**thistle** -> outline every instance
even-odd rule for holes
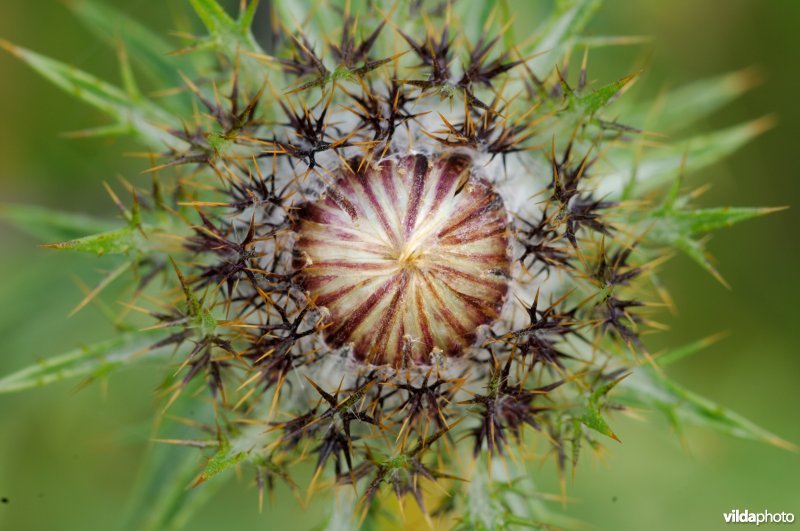
[[[142,524],[166,529],[194,506],[191,502],[237,468],[252,477],[261,506],[264,492],[283,482],[305,504],[314,495],[334,491],[328,529],[399,523],[410,504],[433,528],[484,529],[572,527],[574,522],[542,503],[526,464],[552,456],[562,477],[574,473],[584,450],[616,443],[610,414],[641,406],[666,412],[671,422],[695,421],[732,434],[786,447],[790,444],[667,379],[663,366],[708,344],[708,339],[654,357],[642,335],[660,327],[653,315],[669,300],[658,276],[659,265],[679,250],[724,283],[702,246],[710,231],[774,211],[769,208],[695,208],[682,175],[723,158],[767,127],[766,118],[685,141],[663,142],[649,103],[634,105],[622,98],[639,74],[604,85],[589,81],[590,49],[636,42],[628,37],[586,38],[581,33],[597,1],[562,2],[537,30],[519,40],[506,2],[308,2],[242,2],[235,17],[213,0],[189,1],[206,32],[201,36],[182,33],[175,47],[104,4],[86,0],[71,5],[77,14],[119,51],[122,88],[13,44],[1,45],[60,87],[108,114],[115,122],[82,135],[133,135],[145,147],[150,170],[108,193],[121,212],[123,225],[46,246],[116,257],[113,268],[75,309],[94,303],[109,284],[125,282],[119,337],[48,360],[1,379],[0,391],[21,390],[73,376],[92,381],[142,359],[158,359],[167,376],[158,391],[162,414],[182,418],[189,406],[204,410],[199,419],[160,423],[159,442],[201,448],[182,452],[190,466],[174,473],[174,486],[154,485],[166,497],[173,488],[180,505]],[[673,122],[689,123],[747,89],[750,76],[738,72],[679,90],[667,97]],[[87,218],[14,205],[3,212],[12,221],[46,227],[53,236],[82,232]],[[139,90],[133,71],[148,75],[162,90],[153,96]],[[574,54],[582,57],[577,70],[569,65]]]

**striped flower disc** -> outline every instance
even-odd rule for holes
[[[301,205],[296,223],[295,266],[301,270],[302,285],[317,305],[328,309],[331,322],[324,332],[327,343],[334,348],[351,344],[356,358],[367,363],[403,366],[410,362],[429,365],[433,352],[455,357],[475,341],[476,329],[497,319],[507,290],[509,271],[508,218],[501,198],[487,181],[474,175],[471,158],[451,153],[436,158],[417,154],[383,160],[356,173],[345,169],[321,199]]]

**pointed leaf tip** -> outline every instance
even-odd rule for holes
[[[88,234],[104,232],[114,229],[116,224],[112,222],[77,213],[57,211],[37,206],[17,204],[0,205],[0,218],[10,223],[20,230],[36,238],[40,241],[60,241],[76,239]]]
[[[237,464],[247,457],[247,453],[242,451],[233,451],[230,444],[227,440],[221,441],[219,450],[210,458],[202,472],[193,483],[191,487],[196,487],[211,478],[223,472],[229,468]]]
[[[735,437],[763,442],[776,447],[796,452],[800,451],[797,445],[781,438],[744,417],[682,387],[670,379],[663,373],[648,366],[641,366],[634,372],[634,377],[629,379],[621,388],[622,392],[617,395],[618,401],[632,406],[649,408],[667,413],[671,421],[679,428],[678,420],[682,420],[700,426],[708,427]]]
[[[637,79],[641,72],[637,72],[608,85],[597,89],[586,95],[578,97],[578,103],[586,115],[591,115],[613,102],[620,94],[629,89],[633,82]]]
[[[173,125],[178,122],[173,116],[154,103],[143,98],[133,100],[125,91],[86,72],[64,63],[10,43],[0,38],[0,46],[17,57],[39,74],[69,94],[100,110],[137,135],[144,142],[160,150],[166,146],[178,149],[185,147],[185,143],[172,135],[164,128],[163,124]]]
[[[166,353],[166,348],[151,349],[152,345],[165,335],[163,331],[126,333],[113,339],[74,349],[58,356],[41,360],[23,369],[0,378],[0,394],[44,386],[60,381],[84,376],[105,375],[117,368],[158,355]]]

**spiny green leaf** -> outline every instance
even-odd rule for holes
[[[731,226],[739,222],[782,210],[784,208],[756,208],[728,207],[690,210],[682,207],[688,202],[688,198],[676,198],[671,193],[665,205],[645,218],[649,228],[647,235],[647,242],[662,245],[668,245],[680,250],[718,279],[723,284],[728,286],[719,273],[713,266],[705,250],[704,242],[700,238],[715,230]]]
[[[537,530],[547,529],[549,526],[543,522],[530,520],[517,516],[510,512],[506,512],[503,516],[504,523],[509,526],[509,529],[520,528],[536,529]]]
[[[624,113],[628,123],[661,132],[668,132],[685,128],[710,115],[746,92],[758,83],[759,77],[754,69],[750,68],[698,81],[676,88],[653,100],[642,104]],[[648,119],[655,108],[661,111],[652,120]]]
[[[135,194],[131,210],[124,209],[125,216],[128,220],[128,224],[124,227],[114,230],[57,243],[42,245],[47,248],[74,250],[92,253],[101,256],[107,254],[128,254],[132,252],[142,252],[147,251],[149,247],[142,223],[141,216],[141,209]]]
[[[709,400],[683,388],[670,380],[666,376],[650,367],[643,366],[634,371],[633,377],[629,378],[616,396],[617,400],[630,406],[647,407],[663,411],[671,411],[677,419],[713,429],[736,437],[764,442],[781,448],[797,451],[797,446],[760,427],[751,421]]]
[[[116,120],[121,125],[127,127],[130,133],[135,135],[141,140],[152,147],[161,150],[167,147],[181,148],[185,145],[166,131],[164,126],[174,126],[178,123],[174,118],[152,102],[143,99],[133,100],[122,90],[76,68],[12,44],[0,39],[0,46],[22,60],[40,74],[73,96],[97,108]]]
[[[226,32],[238,32],[239,28],[235,21],[228,15],[222,6],[215,0],[189,0],[192,6],[198,16],[209,31],[213,34],[220,34]]]
[[[122,124],[112,124],[108,125],[95,127],[69,132],[64,135],[69,138],[93,138],[116,137],[129,135],[131,132],[130,128],[126,125]]]
[[[256,2],[251,2],[241,15],[238,21],[233,19],[216,0],[190,0],[191,5],[203,24],[218,44],[226,48],[228,52],[235,51],[237,43],[245,45],[246,51],[261,52],[260,48],[252,36],[250,29],[250,24],[255,13]]]
[[[119,61],[120,74],[124,89],[131,101],[138,101],[141,97],[141,93],[134,76],[127,50],[123,42],[119,42],[117,48],[118,61]]]
[[[253,0],[243,9],[238,19],[233,19],[216,0],[190,0],[191,5],[203,24],[210,34],[199,39],[197,43],[182,50],[184,52],[207,50],[213,50],[228,57],[238,68],[239,79],[246,85],[260,86],[266,80],[266,71],[261,61],[267,57],[253,36],[250,28],[250,24],[255,13],[255,8]]]
[[[71,0],[68,5],[84,25],[109,45],[116,46],[119,40],[127,48],[130,57],[150,80],[159,87],[168,86],[180,86],[182,82],[178,73],[180,71],[192,71],[195,64],[203,61],[199,56],[193,56],[191,62],[186,55],[170,56],[173,47],[158,34],[107,3],[93,0]],[[176,112],[186,113],[190,110],[191,98],[185,92],[168,99],[169,104],[174,104]]]
[[[96,254],[99,256],[110,254],[125,254],[135,251],[142,250],[145,246],[145,240],[141,233],[134,227],[129,225],[116,230],[101,233],[57,243],[42,245],[47,248],[71,250]]]
[[[170,444],[157,443],[148,449],[141,466],[134,491],[129,501],[125,517],[120,528],[129,531],[175,531],[182,529],[197,509],[203,507],[214,492],[225,484],[227,477],[223,476],[214,481],[197,488],[190,488],[192,481],[196,478],[199,464],[199,457],[196,453],[187,451],[186,447]],[[200,406],[191,391],[175,401],[170,408],[172,414],[179,417],[187,417],[192,411],[192,418],[206,422],[213,422],[213,408]],[[184,426],[171,426],[181,431]],[[161,425],[160,418],[155,425]]]
[[[0,393],[7,393],[45,385],[71,378],[96,374],[108,374],[112,370],[165,353],[163,349],[153,349],[149,348],[165,333],[145,332],[124,333],[114,339],[75,349],[59,356],[43,360],[0,379]]]
[[[600,88],[599,88],[584,96],[576,97],[576,101],[579,108],[587,115],[592,115],[613,101],[614,98],[629,86],[632,81],[636,78],[638,74],[632,74],[622,79]]]
[[[197,485],[237,464],[247,457],[247,453],[243,451],[237,451],[233,450],[230,443],[225,439],[223,439],[217,452],[209,460],[203,471],[195,483]]]
[[[584,425],[617,441],[621,442],[602,416],[600,409],[600,400],[627,376],[626,375],[598,386],[589,396],[586,402],[584,413],[579,419]]]
[[[197,489],[188,488],[197,472],[198,456],[192,452],[188,452],[183,448],[163,444],[150,449],[149,453],[159,453],[166,456],[146,457],[148,468],[153,470],[143,477],[142,486],[147,485],[146,489],[142,487],[138,489],[136,499],[143,499],[147,495],[147,503],[138,502],[132,505],[136,509],[129,512],[128,523],[121,528],[131,531],[153,531],[176,530],[182,528],[181,522],[187,519],[193,506],[201,507],[212,493],[224,483],[220,480]],[[154,491],[157,495],[151,495]]]
[[[571,458],[573,471],[577,469],[581,451],[583,439],[582,429],[582,423],[580,419],[574,418],[572,421],[572,453]]]
[[[539,55],[528,63],[536,73],[548,72],[558,63],[569,46],[571,40],[577,36],[584,28],[593,14],[601,5],[600,0],[575,0],[567,2],[560,2],[557,9],[543,29],[537,32],[538,36],[532,47],[524,52]]]
[[[694,354],[706,348],[715,343],[728,334],[724,333],[718,333],[683,346],[678,348],[672,349],[662,354],[657,357],[657,362],[659,366],[663,367],[676,362],[684,358]]]
[[[208,461],[204,469],[194,482],[194,486],[198,485],[247,459],[252,463],[263,463],[263,455],[253,449],[262,448],[267,444],[275,440],[274,432],[265,433],[262,427],[249,426],[234,433],[235,437],[229,440],[226,435],[218,434],[218,450]]]
[[[592,36],[582,36],[574,39],[574,47],[578,49],[583,49],[588,48],[593,50],[599,48],[613,46],[624,46],[635,45],[645,43],[650,41],[651,37],[639,35],[609,35],[605,36],[597,35]]]
[[[42,241],[59,241],[75,239],[87,234],[105,232],[114,229],[114,223],[89,216],[84,214],[63,212],[35,206],[25,205],[1,205],[0,210],[0,217],[11,223],[19,229]]]
[[[634,195],[641,196],[669,182],[686,157],[686,171],[690,172],[703,168],[720,160],[737,150],[745,144],[770,128],[773,122],[770,117],[766,117],[708,134],[700,135],[645,153],[643,162],[636,165],[634,159],[635,155],[629,149],[624,152],[612,151],[608,156],[613,168],[617,168],[598,182],[597,195],[618,198],[634,175],[636,180],[633,186]]]
[[[679,235],[671,239],[670,245],[681,251],[710,274],[725,287],[730,288],[730,286],[713,264],[710,256],[706,250],[703,242],[686,236]]]
[[[594,406],[588,404],[585,411],[580,419],[583,424],[592,429],[615,440],[619,441],[618,438],[602,416],[599,410]]]
[[[464,34],[470,42],[477,42],[484,30],[484,26],[496,4],[495,2],[485,1],[480,3],[458,2],[452,4],[452,8],[461,22],[460,27]]]
[[[189,482],[196,473],[197,468],[196,457],[191,453],[184,452],[180,468],[169,476],[163,493],[163,497],[159,496],[154,507],[148,507],[147,521],[143,527],[137,529],[137,531],[177,531],[184,528],[194,514],[200,509],[206,506],[213,494],[223,486],[224,482],[218,480],[194,489],[188,488]]]
[[[730,227],[740,222],[783,210],[787,207],[764,207],[760,208],[744,207],[722,207],[691,210],[674,210],[667,213],[663,218],[664,230],[673,231],[680,234],[689,235],[703,235],[714,230]]]
[[[250,0],[248,4],[241,14],[238,21],[239,29],[243,34],[250,34],[252,26],[259,3],[259,0]]]
[[[193,326],[199,329],[202,336],[206,337],[214,334],[217,326],[217,322],[214,318],[210,310],[204,306],[186,282],[182,274],[175,261],[171,259],[172,265],[180,283],[185,297],[186,311],[187,315],[192,318]]]
[[[551,511],[542,500],[543,496],[537,489],[530,475],[524,467],[507,467],[499,463],[492,463],[492,469],[490,474],[484,458],[477,461],[470,480],[457,495],[461,499],[459,518],[453,529],[461,531],[485,530],[486,531],[511,530],[532,526],[537,529],[576,529],[584,527],[583,523],[568,516]]]

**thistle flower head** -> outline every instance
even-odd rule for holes
[[[210,406],[202,431],[213,435],[164,439],[215,450],[196,484],[242,462],[253,470],[260,490],[280,479],[297,489],[292,472],[305,461],[315,468],[308,492],[326,486],[360,493],[359,520],[376,517],[373,510],[382,496],[411,497],[422,512],[472,527],[506,525],[512,506],[520,521],[536,522],[548,516],[532,505],[515,503],[512,483],[525,480],[524,463],[538,453],[553,455],[561,473],[577,465],[582,449],[616,437],[605,417],[629,405],[667,406],[672,392],[640,337],[654,326],[648,308],[664,298],[656,270],[672,246],[684,251],[718,276],[702,253],[702,234],[765,210],[691,210],[680,180],[664,192],[664,180],[680,173],[684,152],[657,150],[652,167],[639,162],[649,137],[635,123],[618,122],[606,108],[628,89],[634,76],[600,86],[588,82],[586,53],[579,70],[570,76],[567,60],[594,2],[570,2],[527,43],[514,40],[511,20],[500,8],[484,10],[485,19],[475,24],[472,3],[375,2],[358,9],[350,3],[326,2],[296,20],[292,1],[271,3],[275,29],[265,44],[252,37],[257,2],[244,2],[236,19],[211,0],[191,0],[209,35],[189,40],[173,62],[156,61],[173,75],[179,69],[181,89],[173,100],[154,100],[112,87],[21,48],[6,47],[71,90],[88,83],[93,94],[82,97],[107,111],[149,147],[151,185],[129,185],[134,205],[129,209],[112,194],[128,223],[122,228],[54,246],[124,256],[123,264],[100,287],[131,270],[135,281],[125,306],[146,313],[151,325],[131,340],[153,356],[167,354],[173,376],[162,389],[167,411],[206,385]],[[640,383],[616,401],[608,395],[635,368]],[[704,151],[704,164],[732,149],[721,140]],[[492,464],[492,456],[519,464],[516,474]],[[761,123],[744,127],[744,137],[757,133]]]

